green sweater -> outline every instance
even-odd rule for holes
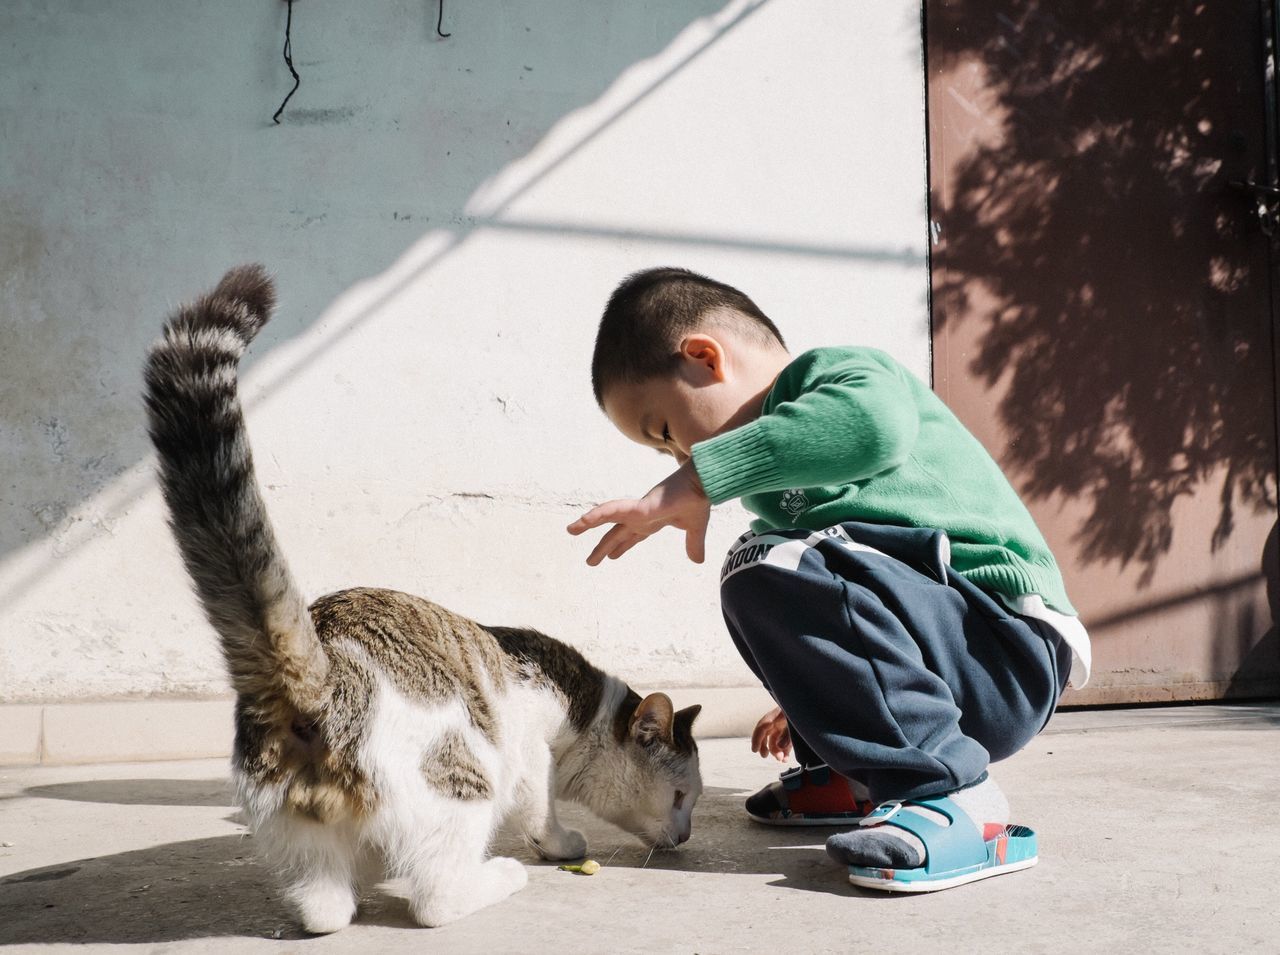
[[[797,527],[817,530],[845,521],[939,528],[951,538],[951,567],[978,585],[1004,595],[1039,594],[1052,609],[1074,615],[1057,564],[1028,510],[990,455],[932,391],[886,353],[866,347],[820,348],[802,354],[783,370],[765,400],[760,418],[693,446],[692,459],[705,491],[714,505],[737,497],[758,517],[754,529]]]

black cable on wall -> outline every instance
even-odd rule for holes
[[[295,81],[293,86],[273,116],[273,123],[279,124],[281,116],[288,102],[300,86],[300,77],[293,65],[291,53],[291,28],[293,0],[287,0],[288,8],[283,55],[284,60]]]

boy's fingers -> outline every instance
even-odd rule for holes
[[[758,753],[762,758],[766,758],[769,754],[770,747],[769,742],[771,738],[777,730],[782,710],[775,708],[762,716],[758,721],[752,732],[751,745],[752,751]]]
[[[591,566],[596,566],[600,563],[617,547],[619,540],[628,533],[622,525],[616,525],[601,537],[588,557],[586,562]]]
[[[610,529],[600,540],[593,550],[587,561],[589,565],[596,566],[605,559],[615,560],[623,555],[638,543],[647,538],[649,534],[635,531],[624,525],[619,524]]]
[[[568,532],[572,535],[578,535],[588,530],[593,529],[609,522],[608,518],[599,516],[597,512],[600,508],[596,508],[581,516],[567,527]]]
[[[689,528],[686,532],[686,552],[691,561],[701,564],[705,557],[705,536],[708,525],[704,524]]]
[[[575,536],[589,530],[607,523],[617,523],[621,520],[634,515],[636,507],[640,502],[633,500],[615,500],[598,505],[581,516],[567,527],[568,532]]]
[[[618,559],[638,543],[646,537],[633,534],[610,552],[609,559],[614,560]]]
[[[777,737],[777,746],[779,751],[778,760],[785,762],[790,755],[792,750],[792,742],[788,724],[784,723]]]

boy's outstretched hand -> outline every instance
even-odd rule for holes
[[[613,500],[594,507],[567,528],[570,534],[577,535],[605,524],[613,524],[596,545],[587,559],[588,565],[595,566],[606,558],[617,559],[633,547],[665,526],[673,526],[686,532],[686,551],[692,562],[701,563],[705,555],[705,536],[710,514],[710,503],[703,490],[691,461],[687,461],[639,500]]]

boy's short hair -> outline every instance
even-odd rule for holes
[[[670,372],[678,365],[680,344],[685,335],[705,327],[706,315],[717,312],[712,326],[728,327],[764,342],[774,341],[786,348],[781,333],[748,296],[733,287],[683,268],[661,267],[636,272],[624,279],[611,295],[600,322],[592,362],[592,384],[597,403],[603,406],[604,389],[619,382],[635,383]]]

